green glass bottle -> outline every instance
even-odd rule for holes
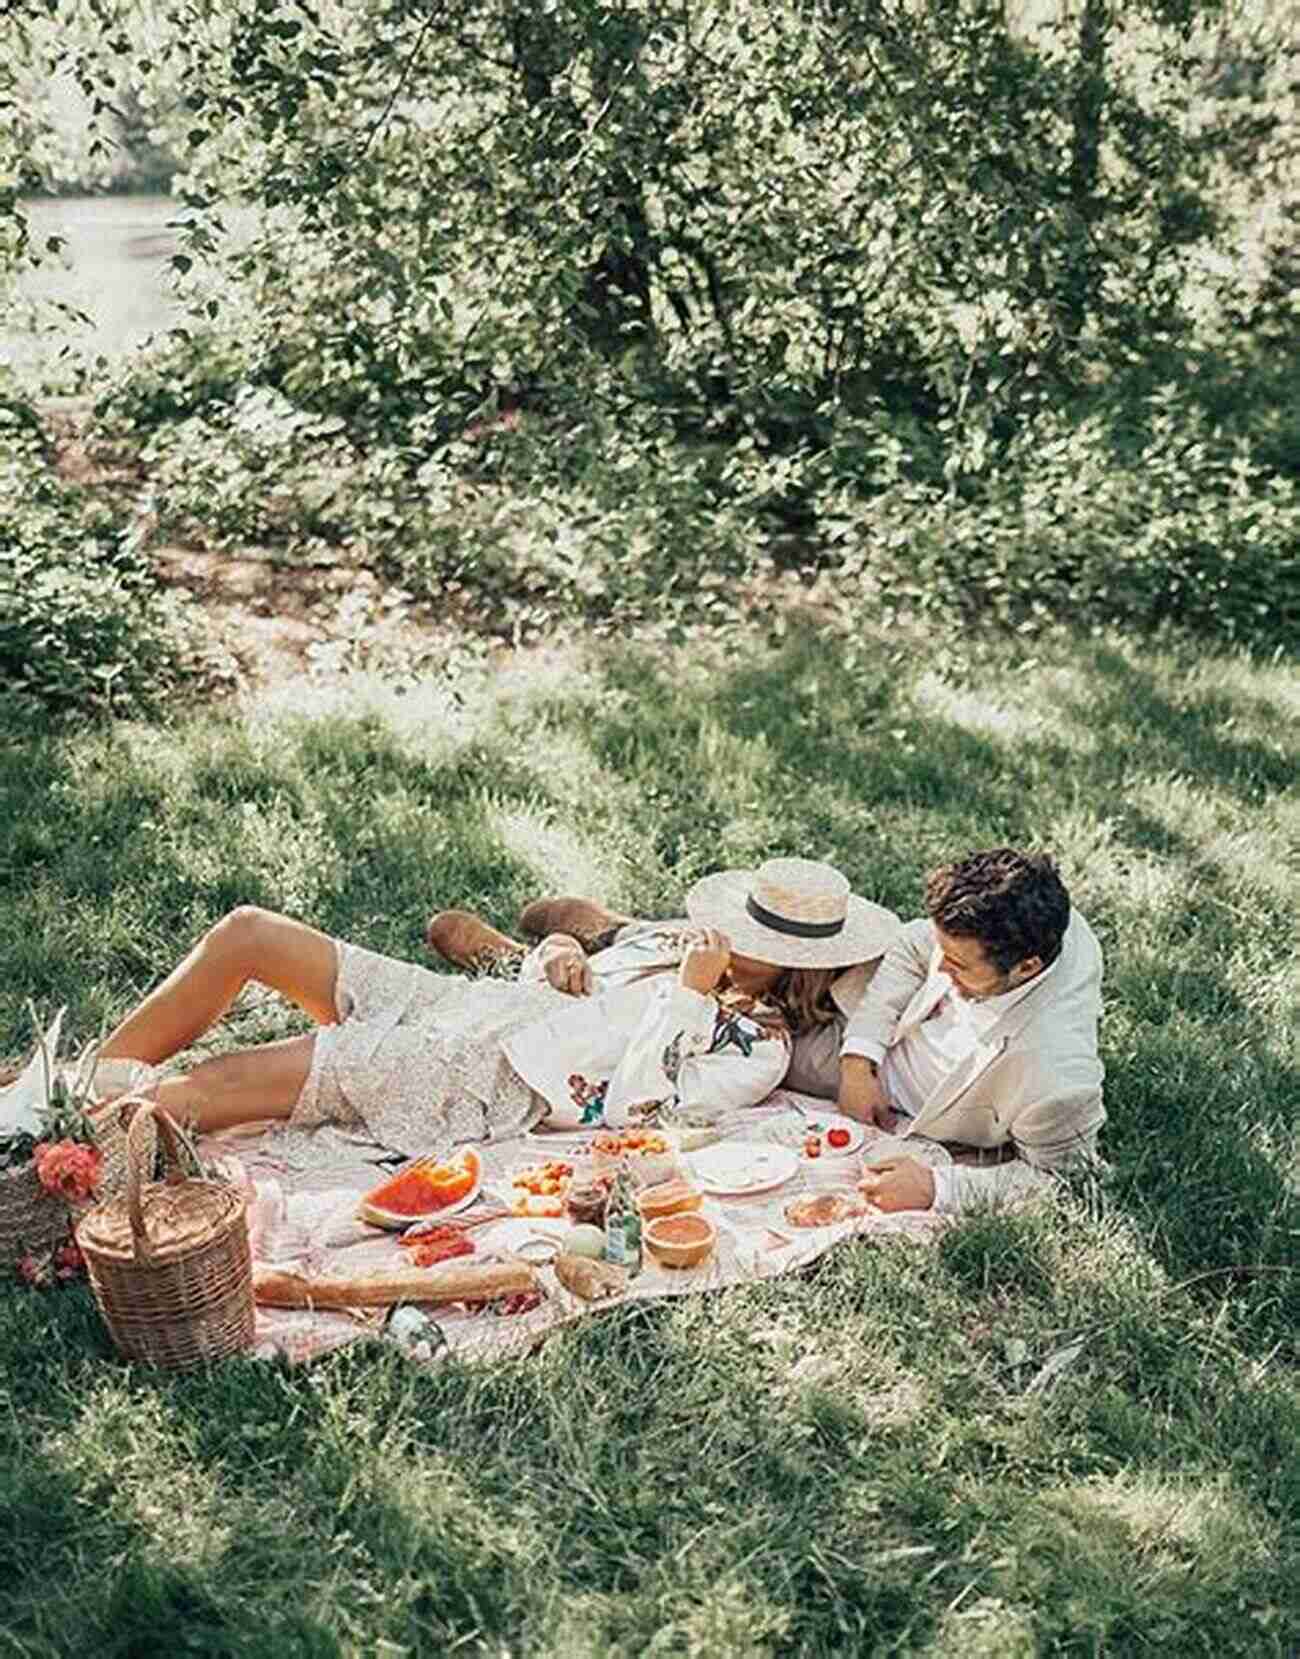
[[[605,1259],[612,1264],[622,1266],[630,1277],[639,1273],[642,1263],[641,1218],[636,1200],[636,1190],[625,1159],[617,1170],[607,1206],[605,1228]]]

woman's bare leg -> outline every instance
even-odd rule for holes
[[[308,1076],[316,1037],[308,1034],[209,1059],[186,1074],[162,1080],[152,1091],[153,1098],[179,1120],[206,1134],[252,1121],[289,1118]]]
[[[100,1051],[102,1057],[126,1057],[157,1064],[184,1049],[216,1023],[250,979],[265,984],[294,1001],[319,1024],[334,1024],[337,1018],[334,999],[337,965],[335,943],[328,935],[292,919],[252,906],[241,906],[208,931],[180,965],[111,1032]]]

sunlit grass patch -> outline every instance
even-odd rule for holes
[[[433,763],[447,757],[455,747],[479,737],[496,718],[492,697],[482,694],[480,676],[468,673],[463,681],[438,678],[414,685],[396,684],[379,674],[354,673],[328,681],[301,679],[283,682],[246,699],[242,721],[251,738],[273,745],[282,735],[307,725],[369,721],[391,733],[403,749]]]
[[[1179,657],[1179,677],[1185,699],[1212,698],[1222,699],[1217,731],[1249,726],[1256,735],[1278,741],[1285,737],[1278,724],[1300,718],[1300,680],[1292,662],[1281,658],[1266,662],[1242,653],[1198,654],[1192,661]]]
[[[934,673],[922,675],[912,689],[911,698],[922,713],[936,715],[953,725],[1007,744],[1038,742],[1051,737],[1076,749],[1086,747],[1089,734],[1076,723],[1062,720],[1050,701],[1029,700],[1002,692],[954,685]]]
[[[1036,1622],[1030,1609],[1007,1604],[997,1596],[977,1595],[968,1599],[964,1596],[946,1610],[931,1641],[917,1653],[940,1659],[1034,1659],[1043,1651],[1036,1636]]]
[[[1125,1473],[1078,1483],[1044,1494],[1044,1504],[1096,1539],[1092,1523],[1118,1523],[1136,1556],[1139,1573],[1178,1575],[1193,1569],[1202,1584],[1236,1576],[1244,1567],[1268,1560],[1277,1544],[1276,1527],[1265,1523],[1224,1475],[1203,1479],[1191,1476],[1173,1480]]]
[[[1297,848],[1288,833],[1293,827],[1285,810],[1277,814],[1282,820],[1275,833],[1271,819],[1276,809],[1246,813],[1238,799],[1218,793],[1212,780],[1196,780],[1183,776],[1165,776],[1136,781],[1129,791],[1129,804],[1190,845],[1205,865],[1224,878],[1229,887],[1259,890],[1265,896],[1290,899],[1295,893]]]
[[[1135,1299],[1145,1301],[1168,1287],[1169,1274],[1129,1217],[1111,1207],[1108,1213],[1089,1216],[1081,1206],[1065,1207],[1055,1227],[1056,1256],[1053,1265],[1053,1282],[1059,1302],[1064,1306],[1078,1298],[1083,1305],[1099,1310]]]
[[[38,1450],[50,1468],[70,1475],[83,1490],[94,1492],[101,1526],[127,1531],[161,1561],[183,1560],[198,1572],[218,1570],[233,1535],[228,1493],[223,1492],[219,1474],[194,1460],[193,1448],[159,1399],[140,1394],[118,1382],[104,1382],[82,1400],[66,1426],[45,1436]]]
[[[1176,865],[1125,844],[1112,811],[1113,803],[1105,801],[1089,805],[1073,800],[1045,814],[1041,840],[1044,846],[1050,848],[1080,909],[1091,918],[1125,913],[1129,926],[1144,929],[1179,897],[1182,881]]]
[[[505,851],[532,873],[538,894],[550,892],[604,895],[616,904],[620,884],[618,867],[600,847],[567,823],[557,820],[552,812],[541,813],[530,809],[505,808],[489,811],[489,823]]]

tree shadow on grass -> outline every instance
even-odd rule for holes
[[[28,1048],[31,1037],[21,999],[30,996],[42,1007],[70,1003],[69,1035],[84,1041],[165,973],[205,929],[236,905],[251,903],[294,914],[325,930],[394,955],[424,959],[423,930],[429,911],[467,904],[504,923],[534,891],[536,875],[501,846],[489,812],[501,800],[536,803],[545,785],[506,748],[478,741],[433,766],[369,720],[284,726],[276,741],[253,745],[239,726],[215,720],[176,740],[183,748],[160,766],[153,734],[130,729],[68,738],[36,734],[0,749],[0,952],[9,985],[19,993],[0,1016],[0,1054]]]
[[[110,1494],[89,1489],[78,1475],[49,1462],[29,1441],[20,1459],[0,1461],[4,1531],[18,1545],[9,1561],[0,1598],[0,1622],[17,1652],[95,1655],[95,1659],[171,1659],[182,1653],[221,1659],[338,1659],[345,1649],[324,1623],[306,1609],[252,1603],[223,1572],[193,1565],[179,1553],[174,1561],[163,1558],[154,1539],[141,1535],[113,1507]]]
[[[648,655],[622,656],[605,670],[613,695],[606,705],[577,712],[554,708],[551,717],[578,725],[605,769],[631,787],[641,786],[659,860],[686,880],[727,862],[728,836],[746,813],[769,826],[752,856],[797,852],[830,858],[878,900],[914,914],[919,897],[918,860],[951,856],[954,848],[1034,837],[1034,799],[1014,759],[996,744],[955,724],[917,714],[897,703],[897,689],[881,669],[862,682],[837,677],[832,663],[807,642],[794,641],[773,656],[695,681],[675,678]]]
[[[1176,703],[1159,686],[1154,673],[1135,664],[1117,650],[1098,649],[1089,663],[1096,679],[1090,681],[1087,698],[1074,699],[1069,706],[1098,738],[1097,760],[1106,770],[1128,773],[1135,755],[1141,755],[1144,770],[1154,775],[1162,771],[1189,774],[1247,804],[1257,805],[1270,794],[1295,790],[1296,758],[1253,738],[1226,737],[1217,728],[1235,713],[1259,711],[1258,699],[1240,699],[1231,693],[1204,693]],[[1263,705],[1272,721],[1281,719],[1278,709]]]
[[[1300,1069],[1265,1054],[1252,1057],[1250,1078],[1232,1092],[1246,1093],[1255,1104],[1251,1119],[1245,1122],[1224,1094],[1221,1056],[1190,1051],[1184,1035],[1159,1038],[1150,1032],[1140,1054],[1108,1060],[1106,1154],[1111,1166],[1111,1192],[1149,1237],[1152,1249],[1175,1279],[1212,1272],[1198,1293],[1215,1303],[1231,1288],[1239,1316],[1257,1326],[1257,1335],[1290,1342],[1300,1321],[1300,1274],[1295,1269],[1295,1238],[1300,1232],[1300,1198],[1268,1141],[1268,1132],[1287,1134],[1300,1093]]]

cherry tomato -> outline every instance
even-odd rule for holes
[[[851,1137],[848,1129],[841,1126],[833,1126],[828,1130],[826,1138],[829,1145],[834,1148],[841,1149],[849,1145]]]

